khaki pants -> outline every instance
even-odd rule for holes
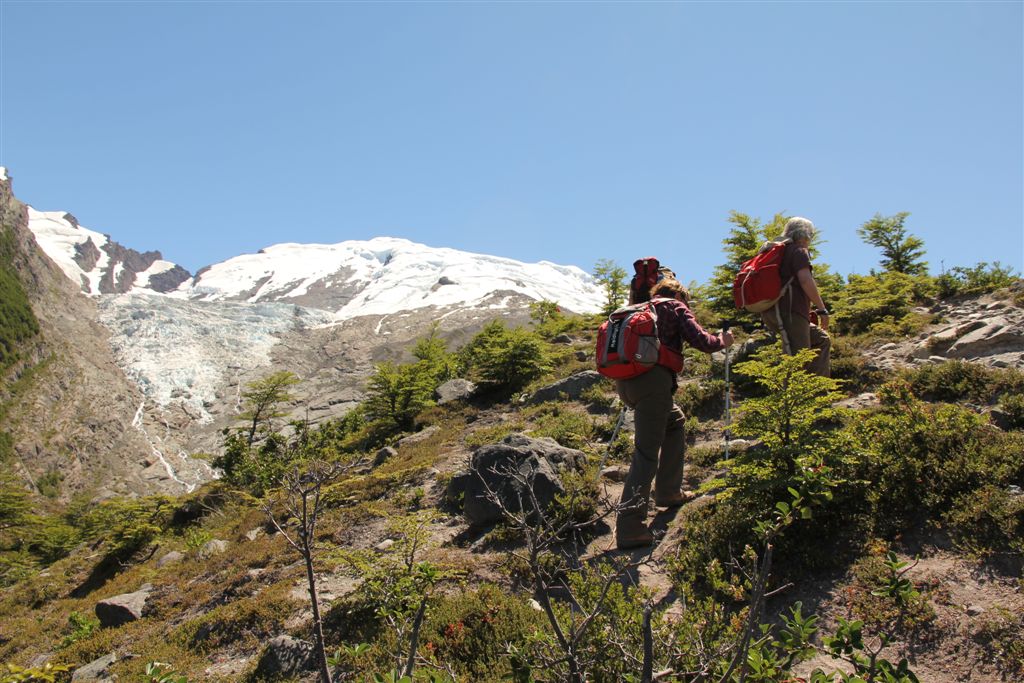
[[[685,446],[684,413],[673,401],[673,375],[667,368],[657,366],[641,376],[617,382],[618,394],[625,404],[635,410],[635,450],[620,502],[627,507],[619,515],[617,523],[617,537],[628,538],[644,530],[652,482],[656,500],[678,496],[682,484]]]
[[[794,354],[801,349],[811,348],[817,351],[817,357],[807,364],[805,368],[808,372],[830,378],[830,355],[831,339],[827,332],[800,316],[790,312],[787,300],[784,297],[777,306],[788,340],[790,354]],[[778,335],[780,331],[775,307],[762,313],[762,319],[766,326]]]

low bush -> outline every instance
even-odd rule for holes
[[[953,402],[967,400],[975,403],[986,404],[994,402],[1001,395],[1016,396],[1024,395],[1024,373],[1015,369],[999,369],[989,368],[979,364],[958,360],[952,360],[947,362],[931,365],[926,365],[914,370],[905,371],[904,376],[909,383],[914,395],[925,400]]]

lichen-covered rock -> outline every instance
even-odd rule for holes
[[[470,467],[471,476],[466,479],[463,513],[470,526],[477,528],[488,526],[503,519],[499,504],[511,511],[521,511],[521,501],[530,501],[530,494],[524,482],[531,482],[533,495],[542,509],[552,502],[556,496],[565,491],[560,474],[570,470],[581,471],[585,462],[585,455],[580,451],[564,447],[549,438],[534,439],[521,434],[512,434],[497,444],[481,447],[473,456]]]
[[[527,403],[534,404],[557,399],[563,395],[569,400],[578,400],[586,390],[603,382],[603,378],[598,372],[590,370],[577,373],[557,382],[539,389],[530,396]]]

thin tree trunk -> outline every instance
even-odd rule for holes
[[[323,683],[331,683],[330,672],[328,667],[320,612],[313,568],[312,557],[307,544],[304,555],[312,611],[316,653]]]

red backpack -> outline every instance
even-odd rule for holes
[[[629,301],[630,305],[648,301],[650,297],[649,293],[651,288],[658,282],[660,266],[658,259],[654,257],[646,257],[634,261],[635,274],[630,282]]]
[[[770,248],[743,263],[733,283],[734,302],[737,308],[758,313],[772,308],[785,292],[792,278],[783,285],[780,272],[781,263],[787,242],[774,242]]]
[[[658,364],[664,365],[677,374],[683,368],[683,357],[681,353],[662,345],[658,336],[656,303],[669,299],[658,297],[649,301],[623,307],[613,312],[598,330],[596,355],[597,369],[601,375],[614,379],[629,379],[645,373]]]

